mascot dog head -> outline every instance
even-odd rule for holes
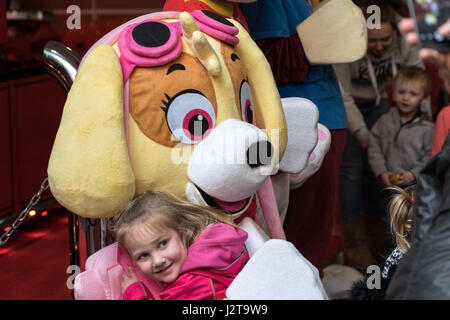
[[[64,206],[80,216],[97,218],[115,215],[137,194],[153,189],[165,190],[196,203],[221,207],[237,217],[247,208],[256,191],[264,182],[268,174],[274,173],[287,145],[287,128],[281,103],[270,67],[261,52],[245,30],[236,22],[208,11],[199,11],[190,13],[165,12],[147,15],[132,20],[112,31],[97,42],[85,57],[69,94],[49,162],[48,173],[50,188],[56,199]]]

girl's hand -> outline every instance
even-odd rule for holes
[[[400,177],[396,184],[401,186],[406,185],[408,185],[414,182],[415,180],[415,178],[411,171],[400,171]]]
[[[130,266],[128,269],[130,276],[127,276],[126,273],[123,273],[121,277],[122,279],[122,285],[121,283],[122,291],[122,295],[128,287],[133,284],[139,282],[138,278],[133,267]]]
[[[383,186],[386,187],[391,187],[392,185],[390,181],[390,177],[393,173],[389,171],[388,171],[381,173],[379,177]]]

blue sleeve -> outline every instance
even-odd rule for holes
[[[304,20],[310,15],[311,11],[309,4],[306,0],[258,0],[258,2],[241,4],[239,5],[248,24],[252,38],[255,40],[277,37],[288,37],[296,32],[296,26]]]

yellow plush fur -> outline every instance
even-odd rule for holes
[[[130,163],[124,133],[123,120],[122,74],[116,53],[110,46],[102,45],[92,51],[80,68],[65,104],[61,122],[50,157],[48,169],[49,184],[53,194],[58,201],[69,210],[90,217],[112,215],[126,202],[132,198],[135,192],[135,179]]]
[[[76,214],[86,217],[97,218],[116,215],[136,194],[155,189],[168,191],[182,198],[186,198],[186,188],[189,181],[187,174],[189,156],[195,145],[182,145],[171,147],[154,141],[144,134],[131,114],[123,115],[123,82],[117,46],[100,45],[91,52],[80,68],[65,105],[63,115],[49,162],[48,173],[51,191],[61,204]],[[239,44],[229,50],[234,50],[241,59],[237,62],[242,63],[243,73],[247,75],[255,107],[257,126],[261,129],[266,129],[278,159],[281,159],[287,144],[287,129],[280,98],[269,66],[263,54],[244,29],[235,20],[229,20],[239,28]],[[236,88],[221,52],[222,42],[207,36],[207,40],[218,54],[222,72],[218,76],[209,75],[217,103],[216,109],[216,126],[228,119],[241,119],[240,108],[237,104]],[[172,85],[185,85],[187,89],[192,81],[189,77],[180,77],[180,82]],[[127,148],[124,129],[124,118],[129,124],[129,143]],[[183,53],[194,55],[191,51],[183,38]],[[173,155],[186,155],[186,161],[178,163]],[[160,96],[165,97],[161,91]]]

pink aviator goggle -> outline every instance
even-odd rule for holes
[[[181,38],[182,32],[180,21],[170,23],[160,20],[149,19],[129,26],[123,29],[120,34],[118,40],[118,44],[120,52],[120,61],[122,68],[124,84],[128,81],[130,75],[136,66],[149,67],[161,66],[175,60],[181,54],[182,46],[182,42]],[[236,45],[239,41],[236,36],[239,31],[238,28],[226,19],[216,13],[204,10],[196,10],[191,13],[199,28],[203,33],[232,45]]]

